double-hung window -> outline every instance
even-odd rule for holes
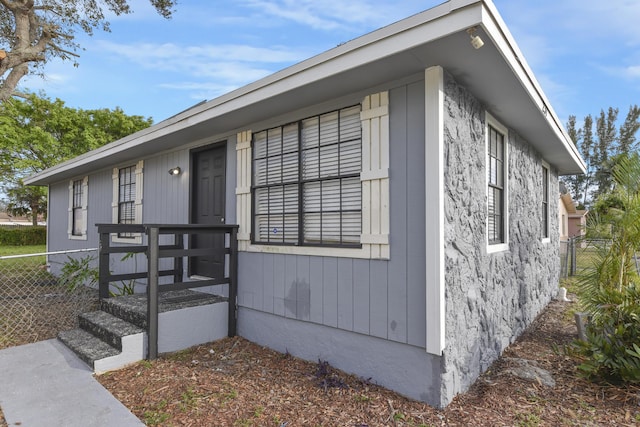
[[[550,237],[549,230],[550,230],[549,223],[550,216],[549,215],[549,166],[543,163],[542,168],[542,212],[541,210],[542,236],[543,240],[547,241]]]
[[[129,166],[124,168],[119,169],[119,182],[118,211],[118,224],[131,224],[135,223],[135,209],[136,187],[136,183],[135,166]]]
[[[113,200],[112,204],[113,212],[112,218],[114,224],[141,224],[142,218],[143,161],[136,162],[136,164],[119,168],[114,168],[112,177],[113,179]],[[114,241],[122,237],[122,242],[141,242],[141,237],[139,233],[120,233],[114,237]]]
[[[360,176],[362,165],[361,157],[362,137],[360,105],[356,105],[259,132],[253,134],[253,202],[254,210],[253,241],[257,243],[299,245],[359,246],[362,226],[362,186]]]
[[[68,235],[69,239],[78,239],[85,240],[87,237],[87,218],[88,212],[87,208],[88,200],[88,177],[83,177],[85,178],[72,180],[69,183],[69,204]]]
[[[83,231],[84,218],[83,205],[83,180],[75,180],[72,184],[72,235],[77,236],[82,235]]]
[[[508,198],[507,147],[507,130],[487,114],[486,140],[487,144],[487,238],[489,251],[507,250],[508,246],[508,209],[507,202]]]

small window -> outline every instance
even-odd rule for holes
[[[83,231],[84,220],[83,203],[83,184],[82,180],[75,180],[72,185],[73,187],[72,191],[73,195],[72,202],[72,235],[77,236],[82,235]]]
[[[142,220],[143,161],[139,161],[137,164],[119,168],[114,168],[112,177],[113,179],[113,212],[112,219],[114,224],[140,224]],[[141,243],[141,233],[120,233],[113,236],[115,242],[119,238],[123,238],[122,242]]]
[[[87,236],[87,221],[88,181],[88,177],[83,177],[85,178],[73,180],[69,182],[68,238],[86,240]]]
[[[131,166],[119,170],[119,187],[118,210],[118,224],[133,224],[135,221],[135,202],[136,190],[135,167]]]
[[[487,163],[487,240],[489,252],[508,250],[508,198],[507,141],[508,130],[487,113],[486,141]]]
[[[546,164],[542,164],[542,210],[541,214],[542,232],[542,238],[546,240],[550,238],[549,229],[549,175],[549,168]]]

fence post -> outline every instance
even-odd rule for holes
[[[574,276],[576,273],[577,268],[576,267],[576,260],[577,262],[576,253],[576,237],[572,237],[571,239],[570,237],[570,261],[571,259],[570,268],[570,276]]]
[[[148,260],[147,301],[147,325],[148,347],[148,359],[153,360],[157,358],[158,354],[158,299],[159,245],[159,229],[156,227],[148,227],[146,231],[148,235],[148,251],[147,256]]]
[[[109,277],[110,273],[109,268],[109,260],[110,256],[109,249],[110,233],[100,232],[99,258],[99,298],[104,299],[109,298]]]
[[[237,305],[238,283],[238,253],[237,228],[235,227],[231,229],[230,242],[230,254],[229,277],[229,287],[228,310],[228,336],[232,337],[236,335],[237,323]]]

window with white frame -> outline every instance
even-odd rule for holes
[[[253,200],[254,210],[253,239],[255,243],[299,245],[360,246],[362,211],[361,157],[362,137],[360,105],[356,105],[259,132],[253,134]]]
[[[240,251],[370,259],[390,259],[389,230],[389,92],[383,91],[366,96],[357,104],[258,132],[247,130],[238,132],[236,142],[237,174],[236,199],[237,218],[239,226],[238,245]]]
[[[550,237],[549,231],[550,232],[549,222],[550,218],[549,213],[549,167],[547,164],[543,163],[542,168],[542,212],[541,210],[542,236],[543,240],[548,240]]]
[[[487,239],[489,252],[499,251],[508,249],[508,188],[507,151],[508,132],[506,128],[498,123],[494,118],[487,113],[486,140],[487,164]]]
[[[139,161],[138,163],[119,168],[114,168],[112,177],[113,179],[113,200],[112,205],[113,213],[112,217],[115,224],[139,224],[142,220],[142,194],[143,184],[142,179],[143,165],[143,161]],[[119,233],[113,240],[122,239],[123,242],[141,242],[141,237],[139,233]]]
[[[88,176],[81,179],[71,180],[69,183],[69,207],[68,236],[71,239],[87,239],[87,226]]]

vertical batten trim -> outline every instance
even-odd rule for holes
[[[445,347],[445,300],[444,235],[444,99],[443,67],[435,66],[425,70],[425,161],[426,207],[425,213],[426,231],[426,350],[430,354],[441,355]]]
[[[236,203],[237,219],[239,227],[237,236],[238,242],[238,250],[242,251],[246,251],[250,245],[251,221],[251,193],[252,157],[251,144],[252,134],[250,130],[237,133],[236,146],[237,155],[236,158],[237,166]]]
[[[362,146],[362,161],[361,170],[362,192],[362,221],[361,242],[363,250],[371,259],[389,259],[390,255],[388,237],[390,231],[389,216],[389,101],[388,92],[384,91],[365,97],[361,104]]]

